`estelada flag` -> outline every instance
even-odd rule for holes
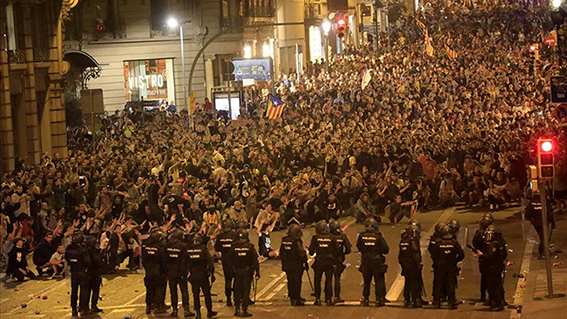
[[[365,69],[362,76],[362,81],[361,86],[362,90],[364,90],[370,82],[372,77],[371,74],[371,70]]]
[[[269,104],[266,113],[266,117],[272,119],[276,119],[280,117],[283,112],[284,106],[285,108],[285,103],[273,95],[271,93],[269,96]]]
[[[432,57],[434,52],[433,46],[431,44],[430,38],[428,34],[428,32],[426,32],[425,37],[425,52],[428,56]]]
[[[427,30],[427,29],[424,23],[420,21],[420,20],[416,18],[416,22],[419,27],[425,31]]]
[[[447,54],[450,59],[455,59],[457,57],[457,53],[453,50],[446,44],[445,45],[445,49]]]

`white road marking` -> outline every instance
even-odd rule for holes
[[[11,299],[12,298],[7,298],[0,300],[0,304],[5,302]]]
[[[264,297],[263,301],[271,300],[276,294],[278,292],[284,287],[288,284],[285,283],[282,283],[271,293],[265,298]]]
[[[61,286],[65,285],[67,283],[68,279],[66,279],[53,286],[50,286],[42,290],[38,293],[34,294],[35,296],[40,295],[40,296],[49,294],[51,291],[55,290]],[[7,312],[9,314],[10,314],[22,308],[18,306]],[[36,300],[41,300],[35,298],[26,302],[29,307],[29,304]]]
[[[513,299],[513,305],[518,306],[522,306],[523,304],[524,296],[526,288],[526,276],[528,271],[529,271],[534,247],[534,243],[528,241],[525,245],[522,262],[520,268],[520,274],[524,275],[524,278],[518,278],[517,284]],[[521,318],[521,312],[519,313],[516,311],[511,311],[510,318],[513,319],[517,319]]]
[[[137,309],[135,308],[123,308],[121,309],[116,309],[110,312],[109,313],[109,314],[113,313],[126,312],[131,312]]]
[[[143,292],[139,294],[124,305],[127,305],[125,306],[133,304],[136,301],[140,298],[146,295],[146,293],[144,290]]]
[[[421,250],[423,255],[428,244],[429,239],[433,234],[435,230],[435,225],[440,222],[444,222],[454,213],[454,208],[449,208],[444,211],[424,236],[422,234],[422,238],[420,242]],[[401,267],[398,273],[394,282],[387,293],[386,298],[391,301],[397,301],[401,294],[403,290],[405,280],[401,273]]]

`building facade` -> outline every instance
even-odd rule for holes
[[[45,152],[62,157],[67,157],[67,140],[65,110],[62,96],[65,76],[69,68],[69,64],[63,60],[62,41],[64,37],[64,23],[78,0],[1,0],[0,5],[0,61],[0,171],[4,173],[11,172],[21,162],[31,165],[39,163],[41,154]]]

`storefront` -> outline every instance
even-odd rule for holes
[[[173,62],[173,58],[166,58],[162,59],[136,60],[123,61],[124,74],[125,96],[126,101],[138,101],[145,100],[175,103],[175,82]]]

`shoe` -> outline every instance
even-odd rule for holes
[[[197,311],[196,314],[196,318],[194,319],[202,319],[200,311]]]
[[[335,303],[331,300],[326,300],[326,305],[329,306],[333,306],[334,304]]]
[[[250,317],[253,315],[249,313],[246,311],[242,313],[241,317]]]
[[[103,311],[103,310],[97,307],[94,307],[92,310],[93,313],[102,313]]]
[[[163,304],[161,307],[166,310],[168,310],[172,307],[169,305]]]
[[[191,317],[195,316],[195,313],[191,312],[189,308],[185,308],[187,309],[184,309],[184,317]]]
[[[321,303],[320,299],[316,299],[314,302],[315,307],[316,306],[320,306],[321,304]]]
[[[458,305],[456,303],[452,302],[450,303],[449,304],[449,309],[458,309]]]
[[[441,302],[439,300],[435,300],[433,303],[434,308],[439,309],[441,308]]]
[[[239,308],[237,308],[234,314],[235,317],[241,317],[242,314]]]
[[[412,302],[408,303],[407,309],[408,308],[416,308],[414,303],[410,303]]]
[[[302,301],[300,302],[305,303],[306,301],[306,299],[301,297],[299,297],[298,301]]]
[[[503,311],[504,309],[505,308],[501,305],[497,306],[494,306],[490,308],[490,311]]]
[[[162,314],[166,313],[166,309],[165,309],[162,307],[158,308],[158,309],[154,311],[154,314]]]
[[[92,312],[89,310],[83,310],[85,311],[81,311],[80,314],[81,317],[87,317],[92,315]]]
[[[409,308],[410,302],[408,301],[404,301],[404,308]]]
[[[336,304],[339,303],[343,303],[346,301],[342,299],[343,298],[337,297],[334,299],[334,303]]]
[[[365,299],[364,301],[363,299],[362,305],[368,307],[369,305],[369,300]]]
[[[385,302],[381,301],[375,303],[375,307],[381,307],[385,306]]]
[[[207,317],[207,318],[211,318],[217,315],[218,313],[215,311],[211,311],[213,310],[209,311],[208,310]]]
[[[413,304],[415,308],[422,308],[422,301],[419,299],[417,299]]]
[[[231,298],[227,298],[227,307],[232,307],[233,305]]]
[[[171,317],[178,317],[178,310],[174,308],[174,309],[171,314]]]
[[[72,316],[74,317],[78,317],[79,315],[77,310],[75,309],[73,310],[72,311]]]
[[[291,305],[294,306],[303,306],[306,304],[300,300],[293,300],[292,302],[291,300]]]
[[[431,303],[422,299],[421,300],[421,305],[428,305]]]
[[[151,307],[147,306],[146,309],[146,314],[149,314],[147,315],[151,314]]]

